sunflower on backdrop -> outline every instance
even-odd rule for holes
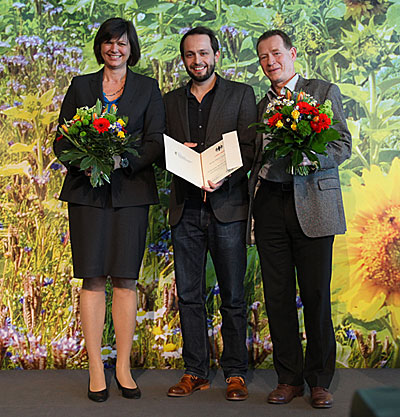
[[[334,278],[341,288],[338,294],[339,300],[346,303],[347,310],[354,318],[368,322],[387,315],[391,322],[393,337],[400,336],[400,187],[400,160],[395,158],[388,174],[383,173],[378,166],[372,166],[370,170],[364,170],[362,176],[362,182],[356,179],[352,180],[350,190],[344,194],[346,210],[348,214],[348,230],[346,235],[338,237],[335,246],[335,263]]]

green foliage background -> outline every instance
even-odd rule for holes
[[[22,1],[0,0],[0,188],[0,367],[31,369],[87,367],[87,358],[79,324],[79,302],[80,280],[73,280],[66,209],[57,199],[64,173],[51,150],[59,108],[72,76],[99,70],[92,52],[93,39],[99,24],[109,17],[119,16],[133,21],[138,31],[143,55],[135,70],[157,79],[164,93],[183,84],[187,79],[179,54],[179,42],[186,29],[202,24],[215,30],[220,41],[222,54],[217,66],[218,73],[226,78],[251,84],[259,100],[266,93],[268,83],[258,64],[254,46],[259,35],[269,28],[283,29],[292,37],[298,49],[297,71],[308,78],[320,78],[339,84],[344,98],[345,110],[353,137],[353,157],[342,165],[341,173],[346,201],[354,201],[352,183],[363,183],[365,172],[377,165],[386,176],[394,158],[399,156],[400,53],[399,42],[400,0],[320,0],[216,0],[170,1],[142,0],[102,0]],[[161,204],[151,208],[147,247],[138,285],[139,308],[137,329],[132,352],[132,366],[166,368],[182,367],[180,330],[173,270],[173,255],[167,223],[167,210],[169,174],[157,170]],[[384,289],[389,296],[380,307],[377,317],[357,316],[340,294],[349,287],[349,272],[335,261],[333,288],[334,321],[338,347],[337,365],[343,367],[399,367],[399,330],[394,320],[400,306],[400,281],[399,258],[393,255],[394,272]],[[246,284],[249,359],[253,367],[272,368],[272,349],[263,301],[259,264],[255,248],[249,248]],[[212,266],[209,261],[207,279],[210,341],[213,365],[217,365],[222,348],[220,331],[219,292]],[[108,308],[103,339],[103,356],[106,364],[112,366],[115,356],[111,314]],[[298,298],[299,319],[303,318],[303,308]],[[108,288],[107,301],[109,307],[112,288]],[[351,232],[353,217],[348,218]],[[302,326],[299,335],[305,340]]]

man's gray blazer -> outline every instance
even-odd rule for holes
[[[225,223],[247,219],[248,211],[248,179],[247,174],[250,170],[254,159],[256,129],[247,127],[256,120],[257,112],[253,89],[248,85],[219,78],[219,82],[211,108],[206,132],[205,147],[209,147],[222,139],[222,134],[232,131],[237,130],[243,163],[243,167],[234,172],[223,184],[219,189],[212,193],[207,193],[207,198],[211,205],[214,214],[218,220]],[[188,100],[184,86],[165,95],[164,100],[166,111],[166,133],[173,138],[181,143],[190,142],[190,134],[188,112]],[[172,182],[169,209],[169,223],[173,226],[178,223],[182,215],[185,199],[185,191],[188,183],[180,177],[174,176]]]
[[[315,172],[306,176],[293,175],[295,207],[298,219],[301,227],[307,237],[319,237],[344,233],[346,229],[345,218],[338,171],[338,166],[351,156],[351,136],[346,124],[340,91],[336,85],[325,81],[313,79],[309,80],[300,77],[294,90],[298,92],[303,91],[309,94],[322,104],[327,99],[331,100],[334,117],[338,122],[334,127],[341,135],[341,141],[330,142],[327,147],[328,156],[319,156],[321,168]],[[248,243],[254,243],[250,233],[251,223],[251,215],[254,198],[257,189],[258,175],[262,165],[263,135],[258,133],[256,140],[256,154],[249,183],[250,201],[250,217],[247,236]],[[269,100],[267,95],[258,103],[258,120],[261,121]]]

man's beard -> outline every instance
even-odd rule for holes
[[[188,74],[194,81],[201,82],[208,80],[211,77],[215,70],[215,61],[212,65],[208,65],[207,68],[206,72],[204,75],[198,76],[193,73],[190,68],[185,66],[186,70]]]

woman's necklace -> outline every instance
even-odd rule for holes
[[[116,95],[123,90],[124,86],[123,84],[122,87],[115,92],[113,93],[109,93],[111,94],[103,93],[106,95],[104,96],[111,97]]]

